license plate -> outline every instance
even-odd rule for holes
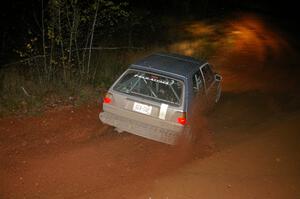
[[[133,110],[134,111],[148,115],[150,115],[152,110],[152,106],[150,106],[143,104],[135,102],[134,101]]]

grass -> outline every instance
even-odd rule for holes
[[[187,33],[187,29],[182,27],[193,27],[193,24],[185,23],[179,23],[175,22],[169,22],[169,30],[165,31],[165,41],[161,41],[161,44],[149,44],[148,48],[141,50],[131,50],[127,49],[113,50],[105,50],[93,51],[92,55],[90,68],[92,76],[88,81],[82,81],[74,74],[67,83],[63,82],[62,71],[57,72],[58,75],[51,81],[46,81],[42,69],[42,61],[37,61],[28,65],[21,63],[4,68],[0,68],[0,116],[23,114],[38,114],[49,108],[64,105],[78,106],[89,101],[97,102],[99,98],[129,65],[131,63],[142,57],[151,53],[160,51],[173,52],[194,56],[194,57],[208,59],[215,54],[216,50],[220,45],[220,40],[223,36],[219,26],[215,25],[212,26],[208,23],[199,23],[195,26],[200,30],[195,33],[191,32]]]
[[[27,65],[19,63],[19,64],[5,68],[0,68],[0,89],[1,93],[0,98],[0,116],[27,114],[38,114],[49,108],[64,105],[78,106],[89,101],[93,101],[96,102],[105,92],[109,87],[128,66],[131,62],[144,54],[148,54],[146,50],[137,51],[123,50],[116,51],[99,51],[93,53],[91,63],[91,69],[94,76],[90,81],[86,81],[80,84],[79,79],[75,77],[67,85],[60,79],[56,79],[56,81],[47,82],[40,75],[37,69],[40,65]]]

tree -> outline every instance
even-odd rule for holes
[[[101,35],[100,33],[115,29],[119,21],[129,18],[129,13],[126,9],[128,4],[126,2],[118,3],[108,0],[94,0],[90,1],[70,0],[49,0],[47,4],[46,1],[42,0],[41,5],[42,10],[40,23],[41,33],[31,33],[31,39],[26,44],[25,51],[17,51],[24,57],[30,57],[40,55],[43,59],[42,64],[38,65],[37,69],[41,71],[41,79],[46,82],[61,80],[66,86],[71,81],[76,81],[80,83],[83,81],[92,81],[96,68],[91,68],[91,59],[95,36]]]

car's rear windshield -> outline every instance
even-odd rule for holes
[[[179,106],[182,102],[183,82],[170,77],[138,70],[129,69],[115,85],[113,89],[117,91],[131,95],[139,96],[158,101],[173,105]]]

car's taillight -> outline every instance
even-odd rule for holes
[[[177,118],[177,122],[183,125],[185,125],[187,121],[186,120],[186,113],[184,112],[181,114],[183,115]]]
[[[112,95],[109,93],[107,93],[103,99],[103,103],[110,104],[112,100]]]

